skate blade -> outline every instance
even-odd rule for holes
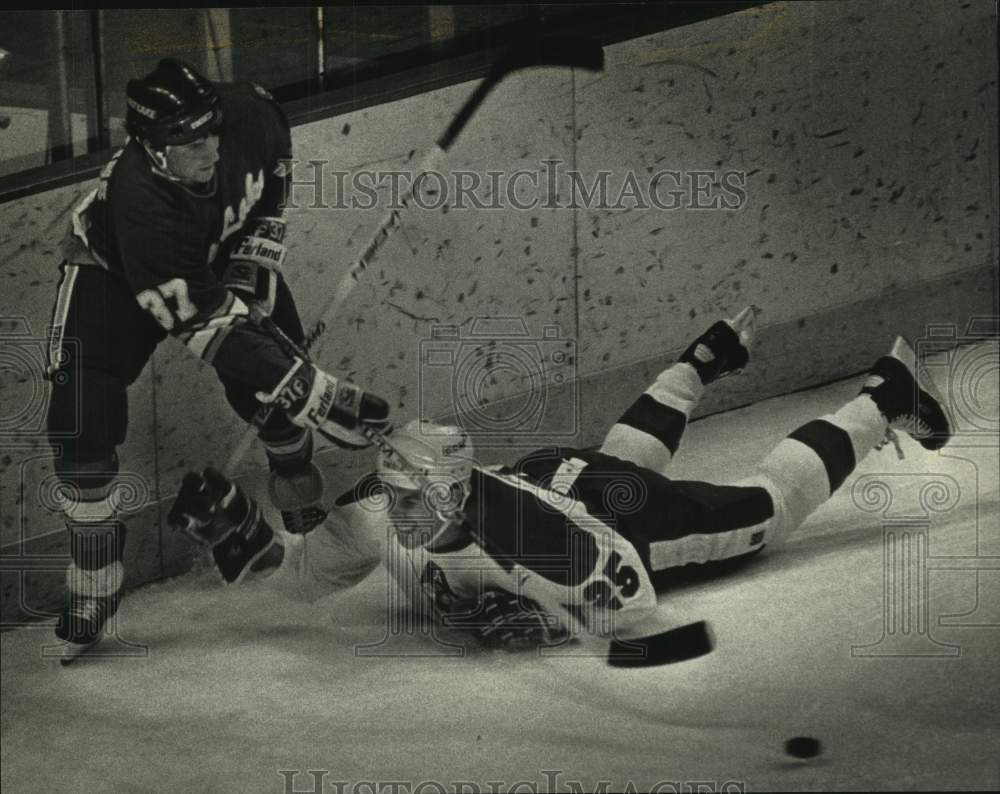
[[[889,356],[898,360],[904,364],[915,380],[917,375],[915,353],[903,336],[897,336],[889,353]]]
[[[758,311],[757,306],[751,305],[741,310],[735,317],[726,321],[738,335],[742,344],[749,349],[756,331],[756,319]]]

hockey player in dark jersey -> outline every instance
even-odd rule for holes
[[[126,531],[117,514],[116,478],[120,467],[116,451],[127,430],[127,388],[136,380],[156,346],[169,334],[216,369],[229,403],[244,420],[250,421],[263,401],[278,405],[259,432],[272,471],[271,492],[290,532],[303,532],[324,518],[319,508],[323,481],[312,462],[313,429],[345,447],[365,446],[364,439],[353,430],[359,421],[386,421],[387,404],[355,385],[321,371],[294,353],[304,336],[294,301],[283,277],[285,223],[281,216],[289,179],[290,129],[281,108],[265,90],[251,83],[214,85],[181,60],[165,59],[148,76],[128,82],[126,127],[130,138],[103,169],[96,188],[75,207],[65,249],[50,346],[52,384],[48,420],[57,473],[63,485],[65,519],[70,533],[72,561],[68,572],[69,602],[55,633],[66,642],[67,659],[91,645],[119,604],[124,571],[121,563]],[[248,560],[265,549],[252,546],[234,550]]]
[[[914,355],[902,338],[874,366],[859,395],[834,413],[803,425],[783,440],[744,478],[728,485],[670,479],[667,475],[688,420],[707,384],[741,369],[748,361],[755,314],[749,308],[732,320],[716,323],[643,393],[610,430],[599,450],[541,449],[506,467],[478,467],[465,432],[416,421],[388,437],[392,448],[381,453],[378,476],[384,490],[373,490],[369,479],[339,501],[325,522],[306,535],[284,538],[284,561],[267,581],[300,598],[313,599],[358,582],[382,561],[416,606],[434,614],[449,626],[466,629],[487,645],[507,649],[560,644],[584,632],[627,639],[651,634],[658,611],[652,576],[688,565],[736,559],[777,547],[838,488],[863,457],[902,428],[928,450],[939,449],[950,437],[949,424],[938,400],[918,381]],[[188,474],[169,521],[222,537],[235,526],[265,528],[243,493],[211,468],[200,474]]]

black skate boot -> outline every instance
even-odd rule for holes
[[[93,597],[69,593],[69,604],[64,608],[55,631],[57,638],[65,642],[60,662],[64,666],[70,664],[98,643],[108,620],[116,613],[121,600],[121,591],[113,595],[104,597]]]
[[[952,434],[949,422],[939,399],[930,390],[934,387],[927,381],[921,383],[918,377],[915,354],[903,337],[898,337],[888,355],[881,358],[876,362],[860,393],[869,395],[889,423],[886,438],[877,448],[881,447],[890,442],[894,444],[900,457],[902,453],[894,431],[901,430],[911,436],[926,449],[932,451],[942,448],[950,439]]]
[[[717,322],[691,344],[678,360],[692,365],[697,371],[703,384],[707,385],[721,378],[740,372],[749,360],[749,349],[755,332],[756,310],[752,306],[744,309],[733,319],[721,320]]]

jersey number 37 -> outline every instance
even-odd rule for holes
[[[175,318],[182,323],[197,315],[197,309],[190,299],[186,281],[180,278],[175,278],[152,289],[144,290],[137,295],[137,300],[142,307],[151,313],[160,325],[167,331],[172,330],[175,324]],[[176,308],[171,308],[166,301],[172,301]]]

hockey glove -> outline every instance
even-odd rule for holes
[[[515,652],[546,646],[562,644],[570,635],[558,617],[545,613],[538,602],[502,589],[486,589],[480,599],[459,599],[452,603],[441,619],[446,626],[471,632],[485,647]]]
[[[222,277],[223,285],[249,305],[256,307],[261,315],[269,315],[273,310],[276,298],[278,281],[287,252],[284,242],[285,232],[285,220],[269,217],[255,220],[253,231],[239,242],[231,255]]]
[[[359,449],[369,446],[370,442],[359,430],[360,426],[367,425],[380,432],[387,432],[389,427],[389,406],[384,400],[365,391],[355,384],[328,374],[297,357],[292,368],[272,394],[257,392],[257,398],[266,403],[273,402],[286,413],[293,422],[301,426],[314,429],[324,437],[343,447]]]
[[[168,514],[168,523],[172,528],[181,530],[202,544],[211,547],[213,557],[224,580],[228,583],[239,582],[275,542],[274,532],[263,516],[259,506],[234,483],[226,479],[222,473],[208,466],[201,475],[190,471],[183,479],[181,490]]]
[[[246,514],[248,510],[246,498],[235,484],[226,479],[222,474],[209,467],[202,475],[192,471],[184,476],[181,488],[168,514],[168,523],[173,529],[182,531],[204,545],[212,546],[221,541]]]

